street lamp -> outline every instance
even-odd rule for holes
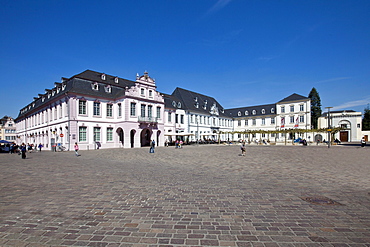
[[[328,148],[330,148],[331,140],[331,130],[330,115],[330,109],[334,107],[326,107],[324,108],[328,109]]]

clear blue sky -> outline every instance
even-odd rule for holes
[[[177,86],[214,97],[226,108],[275,103],[293,93],[307,96],[313,86],[318,90],[323,108],[331,105],[335,110],[350,109],[363,112],[370,100],[370,0],[180,0],[137,0],[113,1],[81,0],[77,1],[37,0],[0,0],[0,52],[1,98],[0,117],[7,115],[17,117],[20,109],[30,103],[35,96],[54,86],[54,82],[60,82],[61,77],[70,77],[87,69],[134,80],[137,73],[142,74],[145,70],[155,79],[160,92],[171,93]]]

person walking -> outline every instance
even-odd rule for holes
[[[22,142],[22,145],[20,147],[21,153],[21,157],[22,159],[26,159],[26,155],[27,147],[24,142],[23,144]]]
[[[41,143],[38,145],[39,151],[40,152],[41,152],[43,145]]]
[[[80,156],[78,152],[79,151],[79,147],[77,143],[76,141],[74,147],[75,153],[77,157]]]
[[[152,153],[156,152],[155,151],[155,142],[153,139],[150,145],[150,149],[149,152]]]
[[[246,152],[246,145],[244,141],[242,141],[241,146],[242,157],[243,156],[245,156]]]
[[[364,148],[366,144],[365,138],[363,137],[362,136],[361,143],[361,147]]]

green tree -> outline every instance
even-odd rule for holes
[[[362,121],[362,129],[363,131],[368,130],[370,130],[370,112],[369,103],[366,108],[364,110],[364,115]]]
[[[309,94],[308,98],[312,99],[311,100],[311,124],[312,128],[317,129],[318,125],[318,119],[321,115],[322,113],[321,106],[321,102],[319,94],[315,88],[313,87]]]

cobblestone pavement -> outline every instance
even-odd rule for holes
[[[240,146],[210,146],[186,146],[182,149],[158,147],[153,155],[148,152],[148,148],[134,149],[119,149],[80,151],[81,157],[76,157],[73,152],[52,152],[30,153],[24,161],[17,155],[0,153],[0,199],[0,246],[110,246],[297,246],[370,246],[370,148],[335,146],[329,148],[322,146],[247,146],[247,156],[240,156]]]

